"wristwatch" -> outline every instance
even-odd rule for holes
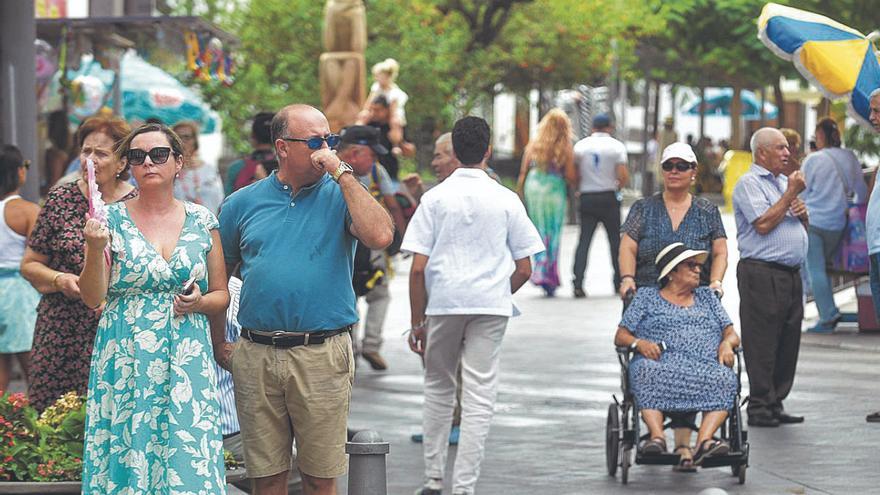
[[[331,175],[332,179],[338,183],[341,176],[345,173],[353,173],[352,167],[347,163],[341,160],[340,163],[335,170]]]
[[[633,352],[637,351],[638,344],[640,340],[641,339],[636,338],[629,346],[630,351],[634,351]]]

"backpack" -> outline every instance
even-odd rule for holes
[[[357,297],[364,296],[377,285],[383,283],[385,276],[385,271],[376,265],[372,256],[372,250],[357,240],[354,262],[352,281],[353,288]]]

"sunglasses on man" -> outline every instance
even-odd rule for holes
[[[144,164],[146,157],[149,156],[153,164],[158,165],[166,164],[172,152],[171,147],[155,147],[148,151],[140,149],[130,149],[126,155],[129,165],[134,166],[139,166]]]
[[[669,172],[675,169],[681,172],[686,172],[696,167],[692,164],[687,162],[674,162],[669,161],[662,163],[662,170],[668,172]]]
[[[296,142],[302,142],[306,143],[307,147],[312,150],[317,150],[321,148],[326,141],[328,147],[333,148],[339,144],[340,140],[340,135],[331,133],[324,136],[315,136],[307,138],[301,138],[285,137],[279,138],[285,141]]]

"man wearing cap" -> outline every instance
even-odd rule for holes
[[[874,307],[879,322],[880,320],[880,192],[878,188],[879,181],[875,177],[873,190],[868,203],[866,223],[866,233],[870,262],[870,282]],[[880,132],[880,88],[876,88],[869,96],[870,111],[869,118],[871,124],[876,132]],[[880,410],[867,415],[867,422],[880,423]]]
[[[390,213],[399,236],[405,232],[406,224],[402,210],[395,197],[396,188],[386,170],[378,161],[378,156],[388,155],[388,150],[379,142],[380,132],[375,126],[355,125],[343,129],[337,152],[340,159],[350,164],[355,175],[370,192]],[[363,325],[363,338],[359,348],[360,354],[374,370],[383,371],[387,369],[387,364],[379,352],[382,342],[383,327],[390,299],[389,287],[392,268],[391,259],[384,250],[369,250],[370,269],[381,270],[384,275],[366,294],[364,298],[368,306]]]
[[[618,258],[621,219],[619,190],[627,185],[629,175],[627,168],[627,152],[624,144],[611,136],[613,129],[610,117],[604,113],[594,117],[592,134],[576,143],[574,147],[575,162],[578,168],[579,178],[580,217],[581,227],[573,271],[574,298],[582,298],[586,296],[583,286],[590,246],[597,223],[602,223],[608,235],[612,265],[614,270],[613,282],[615,293],[619,289],[620,277]]]
[[[766,127],[756,131],[751,140],[753,163],[749,171],[741,177],[734,189],[733,201],[740,258],[737,268],[743,346],[750,386],[750,399],[747,410],[749,426],[775,427],[783,423],[800,423],[804,417],[788,415],[782,403],[792,389],[796,370],[803,316],[803,297],[800,267],[805,261],[807,246],[807,213],[805,204],[796,196],[806,188],[802,171],[795,171],[787,177],[783,175],[790,154],[785,136],[778,129]]]
[[[286,494],[293,440],[297,446],[297,460],[306,495],[336,494],[336,479],[347,471],[345,447],[354,365],[349,331],[358,318],[352,276],[356,240],[373,249],[383,249],[392,242],[393,228],[390,216],[353,176],[351,166],[341,161],[331,149],[340,138],[330,132],[328,120],[320,111],[308,105],[296,104],[282,108],[272,119],[272,137],[279,164],[278,171],[230,195],[224,203],[219,220],[223,252],[229,276],[240,270],[242,282],[238,317],[242,339],[234,345],[225,341],[225,328],[211,320],[215,360],[231,371],[248,475],[255,479],[256,493],[270,495]]]

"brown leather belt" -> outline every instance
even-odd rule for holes
[[[299,346],[319,345],[329,338],[352,330],[352,324],[335,330],[303,332],[262,332],[258,333],[242,327],[240,335],[244,338],[256,343],[284,348],[289,348]]]

